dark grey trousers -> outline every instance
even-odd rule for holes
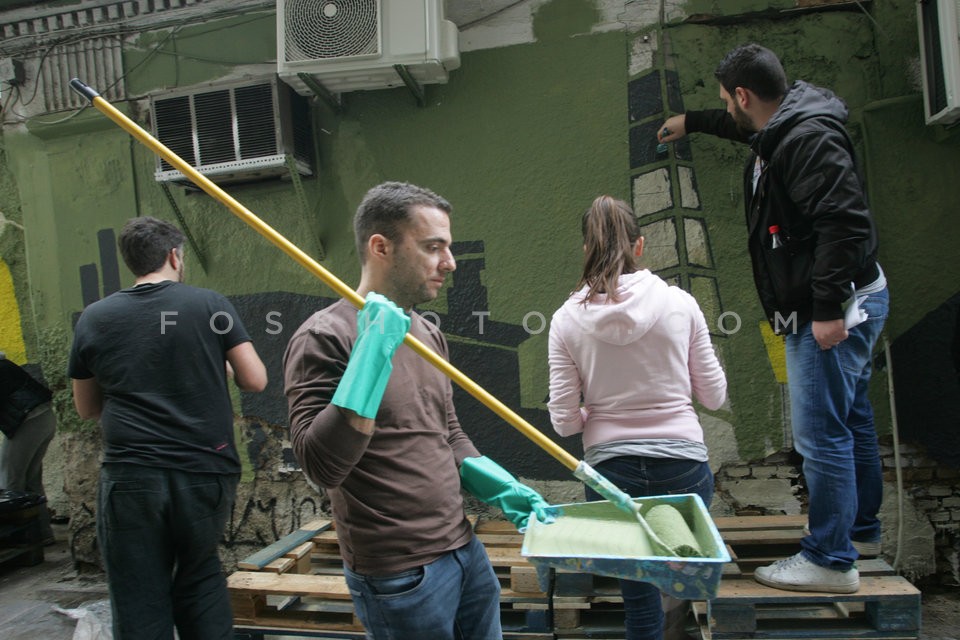
[[[8,490],[24,492],[46,496],[42,478],[43,472],[43,459],[56,430],[56,418],[50,403],[46,402],[31,411],[17,430],[13,438],[3,436],[0,445],[0,488]],[[45,503],[40,509],[40,538],[45,541],[53,538],[48,508]]]
[[[231,606],[217,548],[234,504],[239,476],[195,473],[125,464],[104,464],[101,470],[98,499],[97,532],[109,586],[115,640],[171,640],[175,626],[180,640],[229,640],[233,638]]]

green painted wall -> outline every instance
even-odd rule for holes
[[[629,199],[631,178],[627,89],[629,54],[635,35],[621,31],[590,33],[598,9],[586,0],[556,0],[541,7],[534,19],[534,43],[462,53],[462,64],[447,84],[426,87],[427,105],[419,108],[406,89],[345,93],[343,114],[315,105],[318,177],[303,180],[305,208],[290,181],[228,186],[229,193],[312,256],[327,254],[322,264],[352,286],[360,276],[350,227],[353,210],[368,187],[389,178],[427,185],[452,200],[454,239],[482,243],[489,319],[517,326],[532,311],[549,317],[576,282],[580,264],[579,215],[600,192]],[[788,2],[688,2],[688,14],[722,14],[713,23],[670,22],[650,29],[661,43],[653,66],[676,72],[685,109],[720,106],[713,70],[725,51],[744,41],[758,40],[781,54],[789,75],[835,89],[852,107],[851,132],[861,154],[881,235],[881,257],[895,298],[887,332],[892,341],[957,291],[960,268],[952,209],[960,199],[958,133],[924,125],[915,74],[917,50],[913,1],[870,3],[870,16],[859,10],[796,14],[784,19],[741,19],[741,13],[787,8]],[[31,287],[18,286],[17,296],[39,327],[69,338],[70,317],[80,309],[78,266],[98,262],[97,230],[118,228],[131,215],[152,215],[177,220],[165,194],[154,180],[155,156],[92,110],[62,125],[7,132],[4,142],[9,169],[0,175],[0,205],[7,216],[22,209]],[[783,445],[783,396],[760,329],[761,317],[745,251],[740,174],[744,148],[699,135],[692,139],[697,185],[715,262],[722,310],[735,312],[742,318],[742,331],[716,340],[730,379],[730,408],[713,414],[733,425],[742,458],[762,457]],[[257,63],[268,69],[275,56],[273,15],[255,14],[143,35],[125,55],[128,91],[136,95],[244,75]],[[206,270],[188,257],[188,281],[236,296],[275,292],[328,296],[331,292],[206,195],[172,188],[171,193],[206,260]],[[542,410],[547,391],[546,336],[540,333],[518,345],[520,409]],[[885,375],[876,375],[874,392],[880,430],[889,429]],[[145,100],[121,105],[144,126],[150,126]],[[428,308],[445,314],[448,302],[443,296]],[[15,279],[24,279],[23,259],[15,259]],[[0,245],[7,252],[12,231],[8,230]],[[29,327],[23,331],[32,345],[38,338]]]

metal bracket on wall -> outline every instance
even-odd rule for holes
[[[192,234],[188,225],[171,193],[167,183],[163,182],[160,185],[164,193],[180,224],[180,226],[190,245],[201,267],[205,274],[207,272],[205,255],[201,251]]]
[[[299,172],[297,169],[295,156],[290,155],[286,155],[286,162],[294,189],[304,221],[307,227],[311,231],[319,252],[317,259],[323,261],[326,256],[324,247],[321,239],[312,222],[308,205]]]
[[[343,107],[339,95],[331,92],[327,89],[312,76],[306,73],[297,73],[298,78],[320,99],[335,113],[339,115],[343,112]]]
[[[393,67],[414,96],[418,106],[423,107],[426,105],[425,92],[423,88],[411,74],[405,65],[399,64],[395,64]]]

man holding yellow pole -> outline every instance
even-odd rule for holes
[[[481,455],[461,428],[453,406],[451,381],[402,343],[407,331],[446,358],[449,350],[441,332],[412,309],[415,305],[435,299],[447,275],[457,267],[451,252],[450,203],[429,190],[405,183],[387,182],[368,191],[355,216],[354,227],[362,275],[356,292],[367,301],[360,311],[343,299],[314,314],[293,334],[284,357],[284,384],[289,403],[292,449],[308,477],[326,490],[331,500],[346,576],[358,616],[372,639],[501,639],[499,584],[481,543],[476,539],[464,512],[460,488],[497,507],[520,529],[534,510],[541,522],[550,518],[545,500],[491,460]]]

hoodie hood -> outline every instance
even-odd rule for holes
[[[751,145],[761,158],[768,160],[784,136],[802,122],[814,118],[820,118],[834,121],[836,127],[842,130],[848,118],[848,109],[845,102],[828,89],[815,86],[803,81],[796,81],[790,88],[778,110],[753,140]]]
[[[561,308],[584,332],[592,335],[600,341],[615,345],[626,345],[641,339],[659,319],[663,311],[662,307],[652,303],[662,297],[655,295],[662,288],[661,295],[669,285],[646,269],[629,274],[620,275],[616,302],[605,294],[596,296],[594,300],[586,305],[581,305],[588,290],[586,286],[569,297]]]

